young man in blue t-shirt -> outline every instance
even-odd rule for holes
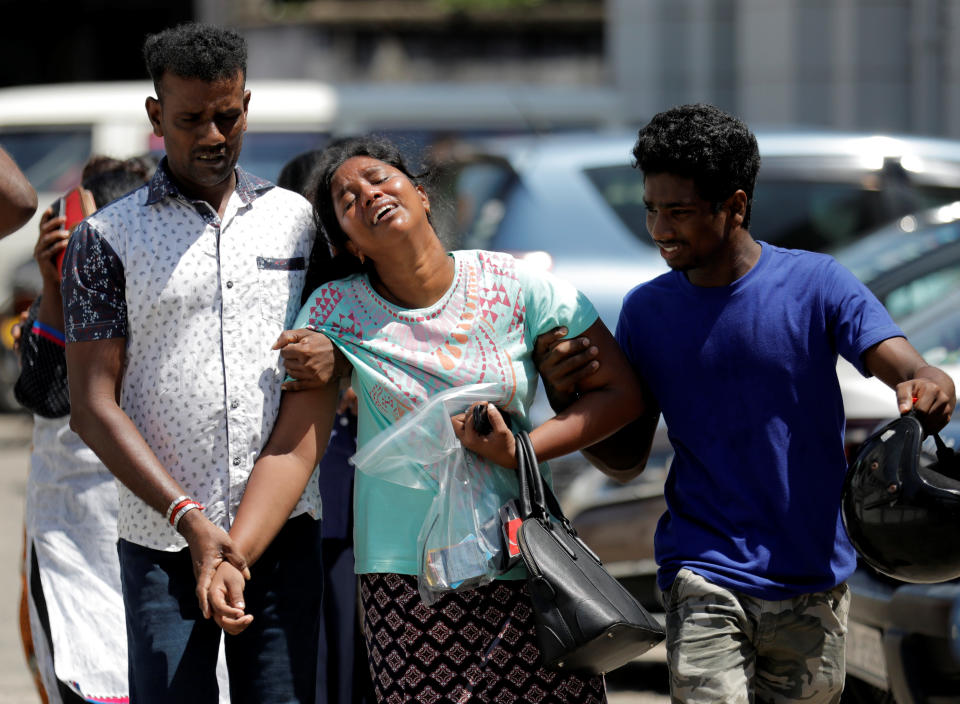
[[[667,616],[667,642],[672,698],[682,702],[838,701],[844,680],[844,636],[849,596],[845,581],[855,568],[855,555],[840,521],[840,499],[846,464],[843,447],[844,415],[836,368],[838,352],[866,375],[875,375],[896,391],[901,413],[916,408],[927,430],[937,430],[947,423],[955,405],[954,383],[943,371],[927,365],[868,289],[829,256],[777,247],[754,239],[748,231],[752,193],[760,161],[755,137],[741,121],[711,106],[693,104],[659,113],[640,132],[633,154],[644,175],[647,228],[672,271],[633,289],[624,299],[616,339],[656,400],[641,419],[589,450],[588,455],[602,471],[625,482],[643,471],[658,416],[662,411],[675,453],[665,487],[667,509],[658,524],[655,540],[658,580]],[[554,406],[562,406],[576,376],[566,371],[578,357],[590,358],[583,341],[562,343],[545,335],[538,346],[539,364]]]

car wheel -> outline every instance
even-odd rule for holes
[[[840,700],[840,704],[896,704],[896,700],[890,692],[882,690],[854,677],[847,676],[845,683],[844,690]]]

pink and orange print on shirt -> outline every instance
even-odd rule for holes
[[[506,407],[526,405],[527,377],[517,356],[527,356],[524,337],[525,302],[524,292],[516,272],[516,261],[508,255],[482,251],[454,252],[456,267],[453,285],[439,301],[429,308],[413,310],[395,307],[376,294],[365,276],[356,276],[321,286],[309,300],[309,322],[333,338],[352,361],[360,382],[377,412],[391,424],[439,391],[455,386],[492,381],[501,387],[501,403]]]

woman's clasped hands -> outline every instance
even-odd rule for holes
[[[247,628],[253,620],[253,615],[245,612],[245,605],[243,595],[246,581],[243,575],[238,569],[228,562],[224,561],[217,568],[208,590],[208,599],[211,609],[211,614],[216,623],[228,634],[237,635]]]

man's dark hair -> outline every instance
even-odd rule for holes
[[[647,125],[640,130],[633,151],[636,166],[646,175],[668,173],[693,180],[699,195],[718,209],[724,201],[737,190],[743,190],[748,197],[743,227],[749,227],[754,187],[760,164],[760,157],[756,139],[744,122],[712,105],[696,104],[679,106],[655,115]]]
[[[245,39],[235,30],[201,23],[184,23],[148,36],[142,49],[147,69],[152,79],[159,99],[160,95],[159,84],[164,74],[168,72],[181,78],[198,79],[209,82],[225,79],[231,79],[239,72],[246,78],[247,48]]]

